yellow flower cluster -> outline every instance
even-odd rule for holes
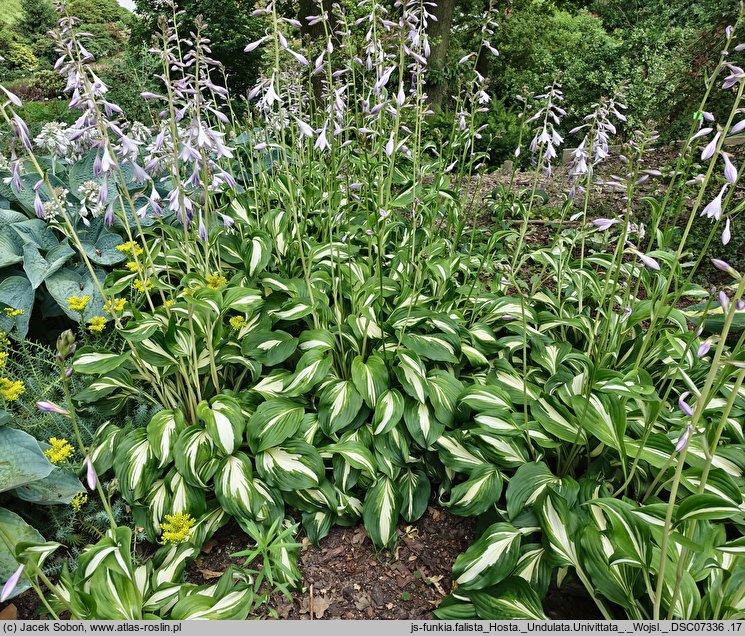
[[[73,455],[75,451],[74,447],[64,438],[60,439],[53,437],[48,440],[52,447],[43,452],[52,464],[59,464],[63,462]]]
[[[10,318],[16,317],[25,314],[24,310],[20,309],[15,309],[11,307],[6,307],[4,311],[7,317]]]
[[[134,261],[130,261],[125,264],[125,267],[131,272],[137,272],[138,268],[138,264]]]
[[[23,382],[19,380],[17,381],[13,381],[8,378],[2,377],[4,378],[0,378],[0,395],[4,400],[8,402],[17,400],[26,390],[26,388]]]
[[[151,280],[147,279],[144,284],[143,281],[139,279],[135,279],[132,284],[133,289],[143,294],[147,288],[147,291],[151,291],[154,286]]]
[[[125,254],[132,255],[135,257],[141,255],[144,251],[142,247],[133,241],[129,241],[115,247],[117,250]]]
[[[123,298],[115,298],[111,300],[107,300],[104,306],[104,310],[108,313],[112,315],[123,311],[127,301]]]
[[[0,369],[4,368],[8,355],[8,353],[4,351],[0,351]]]
[[[197,521],[187,513],[181,512],[173,515],[165,515],[165,521],[161,524],[162,534],[161,543],[180,543],[185,541],[188,537],[192,528]]]
[[[107,323],[107,319],[102,316],[96,316],[88,320],[88,330],[92,333],[100,333],[104,330]]]
[[[82,296],[72,296],[67,299],[68,308],[73,311],[76,311],[82,313],[85,309],[90,300],[90,296],[86,295]]]
[[[88,500],[88,495],[84,492],[78,492],[71,500],[71,505],[76,511],[80,511],[82,507]]]
[[[8,353],[2,349],[5,347],[10,346],[10,342],[5,333],[5,332],[0,331],[0,369],[4,368],[8,357]]]
[[[229,322],[232,329],[236,331],[240,330],[244,326],[246,325],[246,319],[242,316],[237,315],[230,318]]]
[[[207,276],[207,286],[211,289],[218,289],[223,286],[228,282],[226,277],[218,273],[214,273]]]
[[[170,308],[174,303],[174,301],[170,299],[164,301],[163,306],[167,308]]]

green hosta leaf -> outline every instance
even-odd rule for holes
[[[173,461],[173,450],[177,437],[185,427],[185,422],[183,414],[178,410],[165,410],[156,413],[147,425],[147,436],[155,456],[159,461],[158,468],[162,468],[169,464]]]
[[[179,472],[186,480],[191,485],[202,488],[207,489],[209,481],[216,472],[218,465],[218,460],[215,456],[214,449],[214,443],[210,435],[202,426],[195,424],[184,429],[179,435],[173,450],[173,454],[176,467]]]
[[[114,459],[114,471],[119,481],[121,490],[126,500],[130,503],[145,496],[153,482],[157,479],[157,459],[150,444],[146,429],[142,428],[133,431],[123,437],[117,446]]]
[[[242,353],[267,366],[274,366],[280,364],[289,358],[296,351],[298,341],[289,334],[280,330],[273,331],[264,329],[250,332],[242,341]]]
[[[245,250],[245,256],[244,260],[248,276],[253,277],[262,271],[270,261],[272,253],[272,239],[267,233],[258,233],[247,242]]]
[[[696,519],[726,519],[735,515],[742,514],[740,508],[729,501],[715,495],[705,494],[696,494],[684,498],[678,507],[675,519],[676,523],[680,523]]]
[[[465,553],[458,556],[453,567],[453,577],[459,586],[466,590],[482,589],[495,584],[505,579],[513,569],[519,559],[521,536],[521,531],[510,524],[502,523],[495,523],[486,530],[480,538],[467,549]]]
[[[230,454],[242,444],[245,427],[245,420],[239,403],[233,398],[223,395],[219,395],[212,400],[210,405],[204,401],[197,406],[197,414],[205,423],[207,431],[216,447],[226,454]]]
[[[317,384],[326,378],[333,362],[332,358],[328,353],[313,349],[303,354],[298,362],[295,373],[291,376],[283,390],[283,394],[288,397],[296,397],[307,393]]]
[[[224,294],[222,301],[222,309],[226,312],[230,310],[240,313],[254,313],[263,305],[264,299],[260,291],[256,289],[243,287],[235,287],[231,286]]]
[[[479,618],[483,620],[549,620],[543,610],[540,598],[532,588],[524,579],[516,577],[509,577],[497,585],[481,590],[468,593]]]
[[[401,511],[401,515],[405,521],[411,523],[417,520],[426,512],[429,501],[431,490],[431,485],[425,473],[421,471],[409,469],[401,473],[396,481],[396,486],[402,498]]]
[[[274,447],[257,454],[255,459],[257,471],[268,484],[284,491],[290,491],[318,487],[325,471],[322,459],[315,448],[298,439],[286,443],[281,446]]]
[[[475,467],[468,480],[455,486],[451,491],[449,501],[444,503],[452,513],[462,516],[476,516],[485,512],[498,501],[502,491],[502,477],[500,472],[496,467],[488,465]]]
[[[25,522],[21,517],[7,509],[0,507],[0,526],[4,533],[13,543],[12,547],[15,552],[16,545],[20,542],[30,542],[36,544],[44,543],[45,539],[37,530]],[[8,548],[5,541],[0,541],[0,580],[7,581],[17,569],[19,564],[14,555]],[[32,585],[24,573],[16,587],[12,592],[9,598],[13,598],[27,589]]]
[[[458,362],[458,352],[452,341],[452,336],[447,336],[444,334],[422,334],[408,333],[403,337],[402,344],[410,350],[423,358],[436,361],[454,363]]]
[[[359,394],[360,394],[369,408],[376,408],[377,402],[389,385],[389,375],[384,360],[379,355],[372,355],[368,357],[367,362],[364,362],[362,356],[358,356],[353,360],[351,369],[352,381]]]
[[[382,394],[375,408],[372,426],[372,430],[375,435],[381,435],[388,432],[393,429],[403,416],[404,410],[404,398],[398,390],[394,389],[390,389]]]
[[[290,400],[279,398],[275,398],[266,401],[259,405],[247,424],[248,441],[254,453],[276,446],[295,435],[300,427],[305,413],[303,407]]]
[[[367,473],[373,478],[378,470],[372,454],[364,444],[358,442],[344,441],[324,447],[322,453],[329,453],[341,456],[345,462],[354,468]]]
[[[99,375],[111,372],[116,369],[129,359],[129,352],[122,354],[98,350],[92,347],[82,347],[76,354],[73,360],[73,369],[77,372],[83,374],[95,374]]]
[[[233,455],[225,457],[220,463],[214,477],[214,488],[216,497],[225,511],[239,519],[250,519],[254,518],[252,500],[257,498],[257,494],[253,484],[253,471],[250,458],[244,453],[238,452]]]
[[[421,403],[407,396],[404,409],[404,419],[408,430],[415,442],[423,449],[431,449],[436,441],[440,438],[445,428],[444,424],[438,421],[429,405],[425,403]]]
[[[421,403],[425,403],[428,392],[428,384],[426,378],[426,370],[418,355],[410,351],[404,350],[399,350],[397,354],[398,364],[395,368],[395,372],[402,386],[407,393]]]
[[[384,547],[392,544],[396,537],[396,526],[401,508],[402,501],[393,481],[387,477],[380,477],[366,493],[363,508],[363,521],[368,535],[375,546]]]
[[[53,471],[54,467],[43,453],[36,439],[27,433],[19,430],[3,426],[0,430],[0,492],[10,490],[45,478]]]
[[[354,384],[348,380],[339,380],[325,386],[321,392],[318,410],[318,421],[321,429],[327,436],[331,436],[335,433],[345,428],[355,420],[362,406],[363,399],[356,389]]]
[[[302,523],[309,540],[313,545],[318,545],[322,539],[328,535],[334,520],[334,515],[327,512],[304,512],[302,515]]]

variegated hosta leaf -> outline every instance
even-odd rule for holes
[[[468,480],[453,487],[450,493],[449,502],[443,502],[453,513],[462,516],[475,516],[484,513],[498,501],[502,490],[502,477],[500,472],[496,467],[489,465],[475,467]]]
[[[188,484],[184,478],[177,470],[173,469],[169,473],[165,480],[169,493],[170,510],[176,513],[181,512],[187,513],[197,519],[201,517],[207,509],[206,494],[203,489]]]
[[[434,412],[427,403],[421,403],[407,396],[405,403],[404,412],[404,418],[407,429],[416,443],[422,448],[430,451],[445,429],[445,425],[436,418]]]
[[[305,394],[309,391],[317,384],[326,378],[333,362],[332,358],[329,353],[313,349],[303,354],[298,362],[295,372],[288,381],[283,390],[283,395],[290,397],[294,397]]]
[[[723,498],[716,495],[706,494],[696,494],[687,497],[679,504],[675,518],[675,522],[678,524],[696,519],[727,519],[737,515],[742,515],[742,511],[740,507]]]
[[[458,340],[452,336],[444,334],[427,334],[407,333],[402,340],[402,344],[408,349],[423,358],[435,361],[454,363],[458,362],[459,352],[456,345]]]
[[[259,405],[248,421],[247,425],[248,441],[254,453],[276,446],[295,435],[302,423],[305,413],[303,407],[290,400],[279,398],[275,398],[266,401]]]
[[[199,553],[198,548],[192,544],[188,543],[173,544],[165,545],[158,550],[153,558],[153,570],[151,584],[152,589],[157,590],[162,586],[166,584],[179,582],[190,560]]]
[[[535,418],[546,432],[563,441],[578,444],[585,444],[587,440],[587,433],[579,422],[578,417],[551,397],[545,396],[531,404],[531,412]]]
[[[613,561],[630,563],[641,568],[649,568],[652,556],[652,546],[649,528],[639,516],[632,514],[632,505],[624,501],[611,498],[596,498],[589,502],[590,507],[603,511],[610,521],[613,531],[611,536],[614,549]],[[600,531],[605,529],[602,518],[599,524]]]
[[[207,490],[208,484],[218,467],[219,459],[215,456],[214,443],[210,435],[201,425],[196,424],[188,427],[181,432],[175,444],[173,454],[176,468],[189,484]]]
[[[526,544],[522,546],[521,555],[514,569],[513,574],[526,580],[534,591],[538,594],[539,598],[543,598],[548,590],[550,583],[553,569],[549,561],[547,552],[540,544]]]
[[[214,484],[215,494],[223,509],[236,518],[253,519],[252,500],[256,495],[253,485],[253,470],[250,458],[244,453],[238,452],[233,455],[227,456],[221,461],[214,477]]]
[[[255,459],[257,471],[268,484],[284,491],[288,491],[311,488],[318,486],[324,473],[323,461],[315,448],[300,440],[293,440],[285,443],[281,446],[272,447],[257,454]]]
[[[377,471],[377,467],[372,454],[368,448],[362,443],[349,441],[346,441],[326,446],[321,450],[324,455],[328,453],[341,456],[345,463],[356,469],[366,472],[369,476],[374,477]]]
[[[246,272],[249,277],[254,277],[263,270],[269,262],[271,257],[273,241],[269,235],[263,232],[255,234],[245,245],[245,259]]]
[[[465,553],[458,556],[453,567],[453,576],[459,587],[469,590],[482,589],[495,584],[503,580],[511,573],[519,558],[521,537],[521,531],[512,525],[504,523],[495,523],[486,530],[481,537],[468,548]]]
[[[480,427],[471,431],[472,438],[485,457],[500,467],[516,468],[523,465],[531,459],[525,442],[522,437],[500,434]]]
[[[624,436],[626,429],[626,413],[624,402],[616,397],[604,395],[599,395],[592,393],[589,398],[589,404],[584,396],[574,396],[571,401],[574,412],[583,414],[582,427],[592,434],[606,445],[625,454],[624,441]]]
[[[114,470],[117,477],[122,494],[130,504],[142,498],[148,493],[151,486],[159,476],[158,463],[148,439],[146,428],[136,429],[125,436],[118,442],[114,459]]]
[[[464,440],[463,434],[458,431],[450,431],[443,434],[436,442],[439,457],[444,464],[453,470],[460,472],[470,473],[472,469],[486,463],[485,459],[478,449]]]
[[[119,367],[127,361],[130,355],[129,352],[122,354],[98,350],[92,347],[84,347],[77,351],[73,360],[73,369],[77,372],[83,374],[96,374],[100,375],[110,372]]]
[[[362,356],[356,356],[352,363],[351,370],[352,381],[355,387],[369,408],[375,408],[379,398],[381,397],[389,385],[389,376],[387,368],[384,361],[380,355],[373,354],[364,362]]]
[[[76,400],[87,403],[95,402],[105,397],[113,394],[117,396],[134,396],[140,391],[134,384],[130,373],[125,368],[120,367],[89,383],[87,387],[73,396]]]
[[[284,493],[284,498],[288,504],[304,512],[336,512],[339,504],[337,494],[332,484],[327,479],[323,479],[317,488],[306,489]]]
[[[524,579],[512,576],[506,579],[497,585],[481,590],[466,593],[476,609],[478,617],[483,620],[538,620],[545,621],[549,619],[544,612],[540,598],[532,588]]]
[[[90,456],[97,474],[103,474],[113,467],[115,449],[122,433],[121,429],[110,422],[106,422],[97,429],[91,447]]]
[[[185,427],[185,422],[183,414],[180,410],[164,410],[155,414],[147,425],[147,436],[154,455],[159,460],[158,468],[162,468],[171,463],[173,459],[172,451],[178,436]]]
[[[466,389],[460,397],[460,402],[478,412],[508,410],[513,407],[507,393],[495,385],[472,385]]]
[[[230,520],[229,516],[218,503],[213,500],[210,503],[211,509],[198,518],[189,535],[189,543],[200,548],[205,542],[211,538],[216,531]]]
[[[242,444],[245,427],[245,419],[239,403],[235,399],[228,396],[219,395],[209,403],[202,401],[197,407],[197,415],[205,422],[206,430],[217,448],[226,454],[230,454]]]
[[[320,393],[318,412],[318,420],[321,430],[329,437],[342,430],[354,421],[362,406],[363,400],[352,381],[346,380],[338,380],[326,385]]]
[[[463,384],[451,374],[442,370],[432,370],[427,379],[429,384],[430,392],[428,397],[434,409],[435,417],[441,422],[447,426],[452,426],[454,422],[456,409],[459,397],[463,390]]]
[[[484,323],[476,322],[473,325],[469,331],[474,345],[477,349],[483,353],[494,353],[498,350],[497,339],[492,329]]]
[[[573,513],[569,510],[566,500],[548,487],[541,496],[538,504],[535,508],[545,537],[551,549],[552,559],[555,564],[561,566],[579,566],[575,541],[574,529],[576,522]]]
[[[236,286],[231,286],[224,294],[222,300],[222,309],[225,313],[230,310],[240,313],[254,313],[261,307],[264,301],[263,297],[260,291],[256,289]]]
[[[396,481],[396,486],[402,498],[401,511],[401,515],[404,520],[411,523],[419,519],[427,509],[431,491],[431,485],[425,473],[418,470],[406,470],[401,473]]]
[[[392,480],[387,477],[381,476],[366,494],[363,507],[363,521],[368,535],[375,546],[382,547],[391,545],[396,537],[396,527],[401,508],[401,496]]]
[[[381,396],[375,407],[372,425],[372,432],[376,435],[380,435],[388,432],[394,428],[403,416],[404,410],[404,399],[400,392],[396,389],[391,389],[384,392]]]
[[[315,329],[302,332],[299,337],[299,343],[298,348],[304,352],[314,349],[322,351],[333,350],[336,346],[336,340],[334,335],[327,329]]]
[[[297,348],[298,340],[286,332],[279,330],[258,329],[251,332],[242,339],[241,348],[243,355],[252,358],[266,366],[274,366],[280,364],[289,358]]]
[[[424,403],[429,392],[426,376],[426,370],[419,356],[414,352],[403,349],[397,352],[397,359],[398,363],[394,369],[398,379],[407,394],[414,398],[420,403]]]
[[[302,512],[302,521],[303,527],[310,542],[317,546],[320,542],[320,540],[327,536],[333,524],[335,517],[332,513],[320,511],[315,512]]]

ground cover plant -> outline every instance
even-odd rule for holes
[[[739,17],[727,30],[674,168],[663,172],[654,164],[657,135],[651,128],[628,131],[620,175],[597,177],[612,140],[627,121],[624,84],[596,101],[574,130],[562,130],[566,107],[560,80],[524,96],[516,156],[532,158],[533,187],[494,192],[489,206],[504,228],[483,224],[482,202],[473,193],[488,157],[479,151],[480,117],[492,99],[475,52],[460,59],[453,126],[432,142],[427,80],[430,2],[368,0],[355,9],[323,5],[308,20],[324,37],[302,45],[299,22],[269,3],[253,11],[265,28],[245,52],[263,54],[262,75],[241,104],[234,102],[211,50],[208,24],[200,17],[190,21],[171,4],[151,50],[162,60],[158,91],[142,94],[158,117],[155,128],[128,119],[96,72],[86,34],[62,2],[53,36],[75,119],[71,125],[49,124],[33,139],[20,115],[21,99],[3,88],[2,116],[13,141],[2,169],[0,243],[2,324],[3,473],[0,535],[3,599],[33,585],[51,616],[82,618],[246,618],[277,592],[297,588],[300,533],[318,544],[334,526],[362,523],[375,547],[393,546],[398,521],[415,522],[434,501],[456,515],[479,518],[485,529],[453,565],[454,588],[434,614],[440,618],[546,618],[541,602],[550,586],[579,581],[605,618],[743,618],[745,598],[743,549],[744,279],[727,254],[743,207],[737,162],[725,144],[745,127]],[[183,571],[214,533],[232,518],[246,534],[245,564],[228,569],[214,586],[186,582]],[[67,532],[47,541],[31,524],[40,505],[91,507],[85,531],[94,536],[70,553]],[[546,217],[538,180],[551,173],[566,134],[583,138],[573,152],[564,204]],[[60,333],[53,350],[25,342],[33,316],[61,316],[75,326]],[[590,196],[601,188],[623,192],[624,208],[615,216],[596,216]],[[497,13],[490,10],[483,19],[481,49],[493,55]],[[697,270],[710,261],[721,277],[715,290],[695,284]],[[651,178],[665,184],[659,197],[643,196],[638,187]],[[726,115],[713,116],[706,107],[711,98],[730,102]],[[33,377],[32,358],[50,366],[49,379]],[[687,245],[694,228],[705,235],[703,250]],[[536,219],[556,229],[537,242]],[[47,418],[38,426],[30,403]]]

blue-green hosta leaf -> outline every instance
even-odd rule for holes
[[[377,471],[376,463],[370,450],[363,444],[359,442],[347,441],[337,443],[326,446],[321,450],[324,457],[327,453],[340,456],[344,462],[353,468],[366,472],[369,476],[374,477]]]
[[[0,506],[0,522],[4,535],[14,543],[11,547],[14,552],[17,544],[27,542],[35,544],[44,544],[44,538],[38,531],[27,523],[17,514]],[[0,580],[7,581],[18,568],[19,564],[14,553],[10,551],[5,541],[0,541]],[[13,598],[31,587],[31,583],[24,573],[16,587],[11,593],[9,598]]]
[[[47,252],[46,256],[42,256],[37,247],[31,243],[27,243],[23,248],[23,267],[34,289],[37,289],[44,281],[49,276],[60,269],[71,257],[75,255],[75,251],[69,247],[66,240],[54,247]]]
[[[452,513],[462,516],[476,516],[485,512],[498,501],[502,491],[502,477],[500,472],[496,467],[489,465],[475,467],[468,479],[452,488],[448,502],[442,502]]]
[[[401,509],[401,515],[405,521],[411,523],[419,519],[427,509],[431,491],[431,485],[425,473],[421,471],[408,469],[400,474],[396,482],[396,486],[402,498]]]
[[[204,401],[197,406],[197,414],[205,423],[206,429],[216,447],[226,454],[230,454],[242,444],[244,432],[246,427],[245,420],[240,404],[233,398],[225,395],[219,395],[212,399],[210,404]]]
[[[458,399],[463,390],[463,384],[451,374],[443,370],[436,369],[430,372],[427,379],[428,381],[430,392],[428,397],[434,409],[435,417],[441,422],[447,426],[453,426]]]
[[[78,322],[81,318],[80,313],[69,309],[68,300],[71,296],[89,296],[90,299],[84,310],[82,318],[84,322],[93,317],[105,315],[103,308],[104,301],[95,282],[88,270],[82,267],[72,268],[68,266],[47,276],[45,281],[47,289],[64,313],[72,320]],[[104,270],[96,269],[94,272],[101,285],[106,278]]]
[[[73,369],[77,372],[83,374],[95,374],[99,375],[111,372],[123,364],[129,359],[130,353],[119,354],[111,352],[98,350],[93,347],[84,347],[77,351],[73,360]]]
[[[421,403],[425,403],[427,395],[429,391],[426,376],[426,370],[420,358],[416,353],[402,349],[397,352],[398,363],[394,369],[398,379],[407,394],[414,398]]]
[[[380,398],[389,385],[389,375],[384,360],[378,354],[373,354],[364,362],[362,356],[355,357],[352,363],[351,371],[352,381],[359,394],[361,395],[368,407],[375,408]]]
[[[35,293],[29,280],[22,276],[9,276],[0,282],[0,304],[25,312],[15,317],[9,317],[3,311],[0,315],[0,329],[16,340],[23,340],[27,335],[34,302]]]
[[[742,513],[739,506],[735,505],[726,499],[715,495],[707,494],[695,494],[687,497],[682,500],[677,509],[675,520],[677,524],[696,519],[727,519]]]
[[[481,590],[469,592],[468,596],[473,604],[480,620],[539,620],[544,621],[549,620],[543,610],[540,598],[529,584],[524,579],[512,576],[506,579],[497,585]]]
[[[332,358],[328,352],[323,352],[314,349],[303,354],[298,362],[295,373],[291,376],[283,390],[283,394],[288,397],[295,397],[306,394],[316,385],[326,378],[333,362]]]
[[[390,389],[383,393],[375,407],[375,412],[373,417],[372,430],[375,435],[381,435],[388,432],[394,428],[403,416],[404,410],[404,399],[400,392],[396,389]]]
[[[338,380],[326,385],[321,391],[318,409],[318,420],[321,430],[329,437],[349,426],[356,418],[364,401],[351,380]]]
[[[180,433],[185,427],[185,422],[184,417],[180,410],[164,410],[155,414],[147,426],[147,435],[155,457],[159,460],[158,468],[162,468],[169,464],[173,461],[173,448],[177,438]]]
[[[259,310],[263,304],[264,300],[263,296],[259,290],[245,287],[235,287],[231,286],[224,294],[222,301],[222,310],[226,312],[231,310],[240,313],[253,313]]]
[[[290,400],[275,397],[260,404],[247,423],[248,441],[254,453],[276,446],[295,435],[301,425],[305,413],[303,407]]]
[[[432,449],[433,445],[440,437],[445,429],[445,425],[436,419],[433,411],[428,404],[419,402],[407,396],[405,403],[404,412],[404,418],[407,429],[416,443],[422,448],[428,450]]]
[[[262,232],[256,234],[246,243],[244,260],[248,276],[253,277],[264,270],[271,258],[273,241],[268,234]]]
[[[0,210],[0,269],[23,262],[23,258],[24,244],[18,235],[10,227],[12,220],[5,220],[8,211],[4,210]],[[20,215],[20,220],[26,220],[25,215]]]
[[[179,434],[173,450],[174,461],[177,469],[190,485],[207,489],[209,481],[217,470],[219,461],[215,455],[214,444],[210,435],[202,426],[196,424],[188,427]]]
[[[133,502],[145,496],[151,486],[158,477],[158,461],[149,442],[146,429],[140,428],[128,433],[118,442],[114,458],[114,471],[119,481],[122,494],[128,502]]]
[[[459,352],[453,342],[453,337],[442,334],[425,334],[407,333],[402,340],[402,344],[408,349],[423,358],[436,361],[452,363],[457,363]]]
[[[10,490],[45,478],[53,471],[54,467],[43,453],[36,439],[23,431],[3,426],[0,430],[0,492]]]
[[[513,408],[511,402],[506,392],[496,385],[472,385],[466,389],[460,397],[460,402],[478,412],[491,411],[500,411]]]
[[[303,527],[310,542],[317,546],[320,542],[320,540],[327,536],[332,526],[335,517],[332,513],[316,511],[318,512],[306,512],[302,513],[302,521]]]
[[[255,459],[257,471],[268,484],[284,491],[291,491],[311,488],[319,486],[324,473],[324,464],[317,450],[313,447],[300,440],[294,440],[258,453]]]
[[[474,590],[486,588],[503,580],[511,573],[519,558],[521,537],[521,531],[510,524],[502,523],[495,523],[486,530],[481,537],[468,548],[465,553],[458,556],[453,567],[453,577],[459,586],[465,590]]]
[[[41,479],[25,484],[15,489],[11,492],[22,500],[42,505],[69,504],[74,496],[85,489],[78,478],[70,472],[60,467],[56,467],[49,475]]]
[[[460,432],[456,431],[450,431],[443,434],[436,442],[439,458],[444,464],[455,471],[468,473],[476,467],[486,463],[485,459],[479,450],[472,445],[467,443]]]
[[[402,499],[393,481],[387,477],[381,476],[366,493],[363,508],[363,521],[368,535],[375,546],[384,547],[392,544],[396,537],[396,527],[401,508]]]

